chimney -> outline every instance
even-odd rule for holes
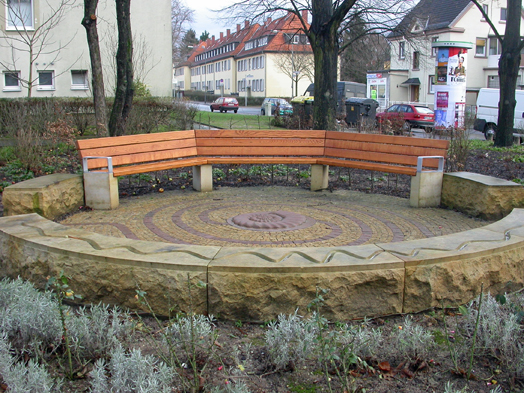
[[[212,43],[216,42],[215,41],[215,37],[213,34],[212,39]]]
[[[250,24],[248,20],[246,20],[245,23],[245,28],[248,28]]]
[[[269,16],[266,21],[266,26],[270,24],[272,20],[271,16],[270,18]]]
[[[237,24],[237,33],[240,32],[241,26],[240,24]]]
[[[231,30],[229,29],[227,29],[227,35],[228,37],[231,33]]]
[[[306,10],[302,10],[301,13],[302,19],[307,22],[308,20],[308,11]]]
[[[223,32],[220,32],[220,39],[223,39]]]

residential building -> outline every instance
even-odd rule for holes
[[[301,30],[302,26],[296,15],[290,13],[276,20],[268,19],[262,24],[251,24],[247,21],[242,25],[237,25],[233,33],[229,28],[217,38],[213,36],[204,42],[200,42],[193,50],[186,61],[176,65],[174,69],[174,87],[177,95],[187,90],[197,90],[222,95],[237,95],[241,97],[289,97],[304,92],[313,79],[313,55],[307,38]],[[307,12],[301,16],[307,20]]]
[[[398,32],[392,33],[388,36],[391,46],[391,61],[388,68],[368,71],[368,96],[376,95],[383,108],[394,102],[420,102],[432,106],[434,102],[435,58],[437,51],[431,47],[435,41],[459,41],[472,43],[474,47],[467,52],[467,74],[466,105],[475,105],[479,89],[483,87],[499,87],[498,62],[501,52],[501,47],[494,33],[478,8],[469,0],[421,0],[399,25]],[[506,7],[506,0],[484,0],[483,8],[501,34],[505,33]],[[524,58],[522,60],[518,85],[522,85],[524,70]],[[521,28],[521,36],[524,31],[524,23]]]
[[[90,59],[85,29],[81,24],[84,12],[83,0],[1,0],[0,5],[0,68],[2,73],[0,81],[0,97],[15,98],[28,96],[27,81],[32,80],[33,84],[31,91],[33,97],[63,96],[84,97],[91,95],[91,74]],[[133,36],[135,79],[145,84],[153,96],[171,96],[171,75],[172,71],[171,50],[171,2],[167,0],[154,0],[154,7],[149,2],[131,1],[131,21]],[[101,51],[106,95],[110,96],[114,95],[116,69],[114,57],[116,53],[117,42],[115,1],[99,0],[97,12],[97,22]],[[31,59],[29,52],[30,48],[34,52]]]

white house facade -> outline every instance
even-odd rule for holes
[[[32,84],[31,97],[84,97],[91,96],[91,68],[85,28],[81,24],[84,12],[82,0],[0,0],[0,67],[2,74],[0,80],[0,97],[7,98],[28,97],[28,86]],[[146,85],[153,96],[171,96],[172,67],[171,52],[171,4],[169,0],[152,0],[145,2],[131,1],[131,23],[133,34],[133,40],[135,71],[135,79]],[[101,51],[106,95],[113,96],[116,74],[114,56],[116,52],[117,40],[115,8],[114,1],[100,0],[96,14]]]
[[[498,68],[498,61],[501,51],[500,45],[493,31],[478,8],[469,0],[421,0],[398,27],[406,33],[392,33],[388,38],[391,44],[391,61],[390,68],[385,70],[372,70],[368,72],[368,96],[375,94],[382,99],[383,106],[387,106],[397,101],[418,102],[432,106],[434,102],[435,63],[437,50],[431,48],[435,41],[456,41],[472,43],[474,48],[467,51],[467,74],[466,105],[475,105],[478,92],[482,87],[499,87]],[[501,35],[505,34],[506,10],[506,0],[484,0],[482,6]],[[521,64],[518,86],[524,81],[524,69]],[[524,31],[524,23],[521,27],[521,36]]]

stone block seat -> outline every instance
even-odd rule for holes
[[[524,207],[524,187],[517,183],[480,174],[468,172],[453,172],[444,175],[443,182],[442,204],[449,208],[457,210],[474,217],[478,217],[488,220],[496,220],[506,216],[515,208],[519,208]]]
[[[39,177],[20,182],[5,188],[2,195],[2,200],[5,216],[33,213],[37,213],[46,218],[51,219],[55,219],[61,216],[77,209],[84,204],[84,194],[82,176],[73,174],[62,174],[58,173]]]
[[[96,209],[111,209],[118,206],[118,176],[149,172],[180,167],[193,167],[193,188],[198,191],[208,192],[213,190],[212,164],[311,164],[311,190],[320,190],[328,188],[329,166],[340,166],[412,176],[410,202],[413,207],[439,206],[440,202],[444,162],[450,141],[375,134],[364,134],[310,130],[190,130],[172,132],[91,139],[77,141],[77,147],[83,162],[86,205]]]

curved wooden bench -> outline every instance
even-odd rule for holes
[[[374,134],[363,134],[316,130],[191,130],[161,133],[81,140],[76,143],[83,162],[86,205],[96,209],[111,209],[118,206],[118,183],[115,177],[182,167],[193,167],[193,188],[198,191],[211,192],[213,187],[212,164],[311,164],[311,190],[319,190],[328,188],[329,165],[408,175],[412,176],[410,202],[413,207],[439,206],[442,186],[443,168],[449,141]]]

